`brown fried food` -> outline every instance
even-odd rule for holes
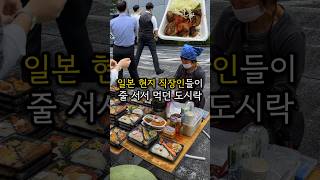
[[[13,90],[13,88],[12,84],[9,83],[4,81],[0,81],[0,90],[1,92],[5,92],[5,93],[9,92]]]
[[[196,27],[191,27],[190,30],[190,36],[193,37],[197,36],[198,32],[197,33]]]
[[[165,29],[165,34],[169,36],[173,36],[177,34],[177,30],[175,22],[172,22],[168,24],[167,25]]]
[[[200,16],[201,18],[202,14],[201,8],[197,8],[199,9],[195,9],[193,12],[194,14]]]
[[[195,27],[200,25],[201,23],[201,16],[197,15],[195,15],[191,20],[193,26],[195,26]]]
[[[175,16],[174,13],[172,11],[168,11],[167,14],[166,18],[167,16],[167,21],[170,23],[174,21],[175,19],[174,20]]]
[[[13,77],[12,77],[8,79],[8,82],[11,82],[16,90],[16,91],[20,91],[21,92],[26,91],[32,88],[31,87],[28,83],[27,83],[23,81]]]
[[[178,35],[184,37],[185,37],[189,36],[190,28],[190,23],[180,23],[177,28],[178,32],[179,32]]]

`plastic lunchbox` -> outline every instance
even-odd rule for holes
[[[207,19],[206,14],[205,0],[200,0],[202,15],[202,17],[200,27],[200,35],[199,35],[195,37],[187,37],[169,36],[165,35],[164,31],[167,24],[167,13],[173,0],[169,0],[166,8],[165,13],[161,22],[159,30],[159,38],[164,40],[181,41],[185,42],[190,41],[205,41],[207,40],[209,36]]]
[[[192,121],[188,123],[184,123],[183,121],[183,125],[181,129],[181,133],[184,135],[189,136],[189,137],[193,135],[196,130],[199,126],[201,124],[202,120],[201,116],[195,116],[198,118],[196,118]]]

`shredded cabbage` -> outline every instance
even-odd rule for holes
[[[192,11],[199,7],[200,5],[200,1],[198,0],[172,0],[171,5],[170,3],[169,10],[176,14],[180,15],[188,19],[192,19],[194,17],[194,13]]]

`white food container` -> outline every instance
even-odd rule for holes
[[[195,116],[195,117],[194,121],[191,121],[190,124],[186,123],[183,122],[183,125],[181,129],[181,133],[184,135],[191,137],[194,133],[201,123],[202,121],[202,117],[200,116]]]
[[[169,0],[169,1],[166,8],[165,13],[162,19],[159,30],[159,38],[163,39],[163,40],[182,41],[186,42],[189,41],[205,41],[207,40],[209,36],[207,19],[206,14],[205,0],[199,0],[201,5],[202,17],[201,19],[200,30],[199,34],[195,37],[185,37],[173,36],[169,36],[165,35],[164,31],[167,24],[167,13],[169,10],[171,3],[174,0]]]

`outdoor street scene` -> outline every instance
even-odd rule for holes
[[[121,12],[121,3],[118,1],[113,1],[115,6],[111,7],[110,47],[110,54],[111,58],[119,62],[119,54],[129,51],[132,47],[133,43],[127,43],[128,39],[118,35],[121,30],[120,25],[116,23],[122,18],[129,19],[126,15],[131,14],[140,13],[139,27],[137,41],[134,46],[134,51],[130,50],[129,58],[133,53],[135,57],[130,59],[137,62],[137,54],[141,43],[146,40],[145,45],[138,63],[137,72],[140,78],[174,78],[178,69],[182,67],[182,59],[188,51],[190,56],[201,48],[200,54],[196,54],[196,65],[201,67],[201,73],[205,74],[204,85],[202,92],[206,102],[200,108],[208,112],[210,111],[210,41],[207,37],[203,42],[197,42],[166,40],[157,37],[156,33],[160,34],[163,33],[159,28],[163,18],[167,16],[165,11],[169,1],[165,0],[158,1],[158,0],[145,1],[139,0],[127,0],[126,3],[127,8],[126,12]],[[130,133],[128,138],[122,145],[126,150],[111,148],[111,177],[121,177],[117,170],[128,165],[134,165],[135,168],[141,167],[148,170],[158,179],[188,179],[193,180],[210,179],[210,153],[209,125],[207,116],[200,124],[192,135],[185,136],[185,134],[180,138],[182,132],[176,132],[176,136],[169,139],[184,145],[184,148],[188,148],[181,153],[177,159],[172,162],[165,161],[165,158],[159,158],[153,154],[153,148],[142,150],[140,145],[131,140]],[[195,2],[201,2],[196,8],[201,7],[202,17],[206,18],[208,25],[210,21],[210,1],[192,1]],[[156,51],[156,53],[159,64],[159,69],[155,69],[154,62],[154,51],[147,46],[148,41]],[[152,22],[154,34],[148,34],[150,31],[150,22],[144,22],[150,12],[152,12]],[[124,78],[132,78],[130,70],[124,70]],[[171,124],[164,128],[179,128],[177,125]],[[184,7],[182,1],[178,1],[182,10],[190,7]],[[157,40],[155,45],[150,37],[155,36]],[[118,127],[115,123],[116,127],[123,128],[121,121]],[[123,26],[128,25],[122,21]],[[207,29],[210,33],[210,25]],[[162,132],[160,139],[164,137]],[[205,19],[200,23],[203,25]],[[193,47],[183,45],[189,44]],[[166,117],[169,123],[170,118]],[[138,12],[134,12],[136,7]],[[116,174],[120,176],[112,176]],[[159,144],[155,143],[156,147]],[[151,40],[151,44],[148,40]]]
[[[139,74],[142,78],[146,77],[151,78],[170,78],[174,76],[178,67],[181,63],[180,58],[180,52],[181,46],[163,45],[158,45],[157,48],[159,59],[160,67],[166,71],[160,75],[155,74],[151,55],[147,46],[145,48],[141,57],[140,62],[138,69]],[[209,179],[209,169],[210,161],[199,161],[198,160],[196,164],[193,159],[184,158],[181,163],[181,164],[173,174],[169,174],[145,161],[143,161],[137,157],[128,162],[132,163],[137,164],[148,169],[153,173],[160,179],[191,179],[189,180],[198,179]],[[210,106],[210,97],[209,99],[210,88],[210,48],[206,46],[204,51],[199,58],[198,62],[205,71],[207,75],[204,90],[204,97],[206,97],[206,104],[204,109],[209,110]],[[202,133],[195,142],[187,153],[191,155],[204,157],[209,160],[210,156],[208,153],[210,153],[210,142],[205,134]],[[119,159],[115,156],[112,156],[112,158],[114,165],[128,161],[128,159]],[[209,124],[203,129],[209,134]],[[130,77],[127,71],[125,73],[125,77]],[[125,157],[130,157],[130,154],[126,154]],[[111,49],[111,55],[112,53],[112,47]]]
[[[14,66],[17,72],[11,73],[4,79],[0,79],[0,153],[0,179],[64,179],[145,180],[257,180],[285,180],[289,179],[320,180],[320,35],[320,0],[284,0],[272,1],[272,7],[262,3],[271,1],[258,1],[267,7],[236,8],[246,6],[249,0],[202,0],[92,0],[92,6],[88,15],[89,0],[81,0],[78,4],[72,1],[63,16],[72,16],[59,22],[56,18],[41,24],[42,31],[40,35],[39,24],[30,33],[27,42],[31,47],[25,47],[27,54],[41,46],[41,52],[51,52],[51,67],[56,67],[55,53],[66,53],[72,49],[82,57],[94,53],[106,53],[108,57],[99,65],[104,66],[107,73],[102,76],[110,81],[110,85],[100,86],[97,82],[87,81],[91,73],[80,73],[82,80],[78,86],[58,85],[56,77],[52,74],[48,76],[53,82],[47,86],[34,86],[17,76],[25,76],[21,70],[21,64]],[[272,116],[264,117],[270,124],[259,123],[249,118],[249,114],[234,116],[233,121],[214,120],[213,115],[228,113],[217,100],[213,103],[213,94],[226,90],[218,84],[218,76],[213,70],[212,64],[215,56],[227,56],[235,48],[246,55],[248,49],[236,41],[238,36],[242,38],[254,37],[252,42],[245,44],[269,53],[266,49],[266,37],[274,41],[271,48],[280,49],[280,54],[284,52],[283,47],[305,56],[305,65],[300,83],[293,87],[298,104],[296,118],[302,123],[295,126],[277,126]],[[181,90],[182,94],[192,90],[202,92],[203,100],[191,100],[186,97],[176,101],[174,95],[167,100],[140,98],[131,96],[140,90],[144,91],[137,82],[141,78],[153,79],[166,78],[171,79],[177,75],[176,80],[203,80],[204,86],[196,84],[191,88],[173,88],[175,92]],[[38,127],[28,113],[35,115],[27,107],[33,90],[40,91],[52,90],[59,109],[53,114],[55,123]],[[79,114],[70,117],[65,114],[75,102],[76,93],[80,92],[86,95],[89,90],[94,90],[97,94],[97,104],[103,105],[104,109],[99,116],[93,117],[93,125],[87,123],[86,117]],[[287,29],[292,37],[281,31],[272,31],[279,21],[274,22],[282,12],[290,14],[281,28]],[[222,25],[212,32],[222,13],[227,7],[231,7],[231,1],[234,7],[230,9],[229,17],[224,17]],[[278,79],[270,76],[272,82],[261,88],[243,87],[255,92],[275,86]],[[85,58],[76,62],[83,71],[92,60]],[[257,107],[249,99],[243,109],[249,111]],[[130,78],[135,84],[133,88],[126,87],[121,83]],[[232,31],[242,25],[248,36],[242,37],[243,31]],[[233,89],[241,94],[242,84],[237,84]],[[82,99],[84,106],[89,107],[88,99]],[[150,92],[169,88],[149,88]],[[260,21],[262,25],[251,26],[251,23]],[[75,16],[86,17],[79,21],[75,20]],[[0,29],[0,43],[2,39],[3,25]],[[305,33],[306,49],[302,48],[304,40]],[[69,19],[78,26],[70,26]],[[10,167],[17,164],[24,168]],[[300,43],[288,43],[293,39]],[[138,66],[130,66],[139,60]],[[31,36],[33,32],[42,37]],[[280,36],[286,40],[277,41]],[[298,138],[299,145],[293,143]],[[291,20],[297,22],[294,27]],[[277,36],[268,36],[274,32]],[[239,103],[231,100],[230,104]],[[213,104],[220,106],[213,109]],[[264,15],[271,18],[260,18]],[[11,54],[18,54],[12,50]],[[106,63],[110,59],[110,66]]]

